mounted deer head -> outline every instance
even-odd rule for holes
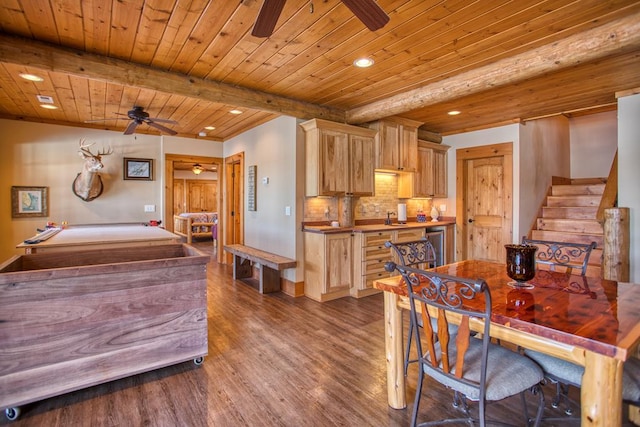
[[[78,174],[73,183],[72,189],[75,195],[85,201],[90,201],[101,195],[103,190],[103,186],[101,178],[97,171],[103,168],[102,157],[113,153],[111,147],[106,151],[101,151],[96,154],[92,153],[89,148],[95,144],[86,144],[84,139],[80,139],[80,146],[79,155],[85,160],[82,171]]]

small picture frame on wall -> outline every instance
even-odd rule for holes
[[[124,158],[124,180],[144,180],[153,181],[153,159],[129,158]]]
[[[37,217],[48,217],[48,187],[38,187],[16,186],[12,186],[11,198],[12,202],[12,218]]]

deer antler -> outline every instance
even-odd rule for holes
[[[113,153],[113,150],[111,146],[110,145],[107,151],[101,151],[96,155],[99,156],[105,156],[109,155]]]
[[[100,151],[96,154],[95,155],[88,149],[96,143],[86,144],[86,143],[84,138],[80,140],[80,150],[79,154],[84,157],[99,157],[109,155],[113,153],[113,149],[110,145],[108,151]]]

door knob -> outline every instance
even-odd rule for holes
[[[471,218],[469,218],[468,221],[468,223],[472,223],[475,221]]]

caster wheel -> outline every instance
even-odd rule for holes
[[[201,366],[204,361],[204,357],[202,356],[200,357],[198,357],[193,360],[194,364],[199,366],[200,364]]]
[[[12,421],[17,419],[20,413],[20,409],[16,407],[11,407],[13,408],[9,408],[5,409],[5,414],[7,418],[7,419]]]

